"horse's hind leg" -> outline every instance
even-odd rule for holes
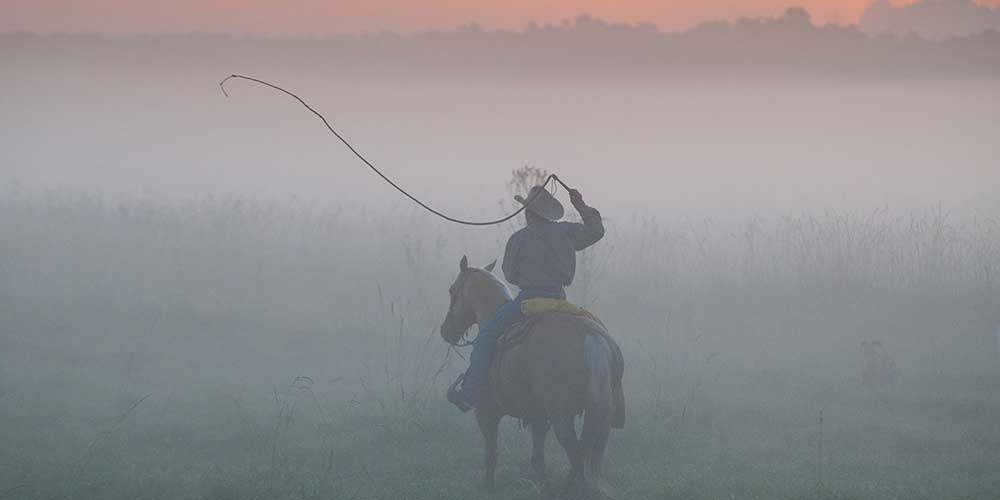
[[[582,453],[584,457],[585,472],[588,476],[588,480],[596,484],[602,477],[602,466],[605,452],[609,437],[610,431],[609,416],[595,423],[594,420],[595,415],[586,415],[584,427],[581,433],[581,440]]]
[[[545,461],[544,454],[545,440],[550,426],[546,418],[541,418],[531,422],[532,444],[532,453],[530,461],[535,481],[545,482]]]
[[[581,444],[577,436],[575,427],[574,416],[568,416],[552,417],[552,426],[555,434],[560,444],[564,449],[571,465],[571,469],[566,486],[567,492],[575,491],[580,491],[580,487],[585,486],[585,472]]]

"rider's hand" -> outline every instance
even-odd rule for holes
[[[568,192],[570,199],[574,206],[579,205],[583,203],[583,199],[582,195],[578,190],[574,189],[569,189]]]

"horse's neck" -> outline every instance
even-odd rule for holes
[[[487,322],[493,319],[502,305],[511,300],[511,294],[504,284],[497,279],[491,276],[484,276],[479,282],[474,291],[475,298],[474,299],[476,318],[480,328]]]

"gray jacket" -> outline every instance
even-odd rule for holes
[[[553,222],[535,217],[529,219],[528,225],[513,234],[507,242],[502,268],[506,280],[522,289],[529,288],[561,288],[572,284],[576,268],[576,252],[591,246],[604,236],[605,231],[599,211],[580,202],[576,207],[584,223]]]

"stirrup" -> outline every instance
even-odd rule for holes
[[[474,407],[473,405],[463,399],[461,394],[458,389],[458,386],[465,380],[465,374],[463,373],[450,385],[446,393],[446,397],[448,401],[460,409],[464,414]]]

